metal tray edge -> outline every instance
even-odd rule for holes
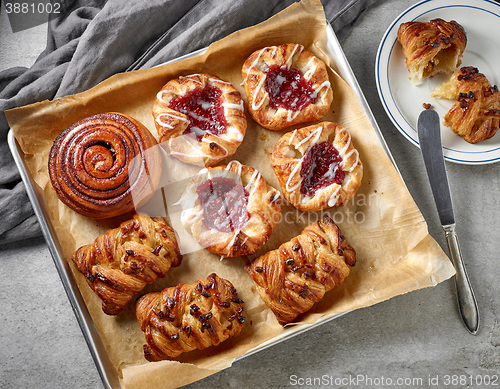
[[[110,361],[101,339],[86,306],[68,265],[61,254],[62,250],[51,225],[50,220],[46,217],[40,200],[37,194],[20,153],[22,152],[14,136],[12,130],[9,130],[7,141],[15,162],[18,169],[37,218],[40,224],[42,232],[47,244],[65,291],[89,349],[103,383],[106,388],[119,388],[118,374]]]

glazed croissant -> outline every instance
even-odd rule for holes
[[[305,228],[300,235],[283,244],[277,249],[269,252],[251,262],[245,269],[255,282],[259,295],[271,309],[281,325],[291,322],[300,314],[310,310],[314,304],[322,299],[326,292],[341,284],[350,272],[350,267],[355,265],[356,259],[355,250],[348,244],[331,218],[325,215],[320,221],[312,224]]]
[[[97,237],[93,243],[79,248],[74,254],[72,258],[78,269],[86,278],[87,282],[102,301],[102,310],[109,315],[117,315],[130,302],[134,295],[142,290],[146,284],[154,282],[158,278],[164,277],[168,270],[172,267],[179,266],[181,262],[181,256],[174,231],[162,217],[150,217],[139,214],[134,214],[133,219],[124,222],[117,228],[108,230],[105,234]]]
[[[452,129],[453,132],[461,136],[469,143],[476,143],[491,138],[498,131],[500,123],[500,93],[497,86],[492,86],[484,74],[480,73],[476,67],[463,67],[455,72],[449,80],[438,87],[432,92],[431,96],[457,100],[450,110],[444,115],[444,124]]]
[[[147,344],[143,346],[145,358],[150,361],[156,361],[174,358],[185,352],[217,345],[231,337],[239,335],[242,331],[245,318],[241,315],[243,310],[242,305],[243,301],[238,298],[236,290],[228,280],[223,279],[212,273],[206,280],[198,281],[191,285],[181,284],[175,287],[167,288],[160,292],[152,292],[144,295],[136,302],[136,315],[142,331],[144,332]]]
[[[455,21],[448,22],[438,18],[427,22],[410,22],[402,23],[398,29],[397,38],[402,47],[406,65],[414,84],[420,84],[424,78],[430,77],[440,73],[453,73],[461,63],[461,58],[465,49],[467,41],[466,33],[461,25]]]

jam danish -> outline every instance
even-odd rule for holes
[[[278,178],[284,197],[294,206],[302,211],[311,212],[343,205],[353,197],[360,187],[363,173],[363,167],[359,157],[359,153],[353,146],[350,134],[338,124],[331,122],[323,122],[318,124],[294,130],[283,135],[277,143],[271,155],[271,164]]]
[[[179,266],[182,259],[174,231],[162,217],[150,217],[139,214],[134,214],[132,219],[124,222],[117,228],[111,229],[95,239],[94,243],[79,248],[74,254],[72,258],[78,269],[86,278],[88,284],[102,301],[102,310],[109,315],[117,315],[130,302],[134,295],[142,290],[147,284],[152,283],[158,278],[164,277],[171,267]]]
[[[278,46],[266,47],[251,54],[243,65],[242,75],[248,100],[249,111],[253,119],[262,126],[268,129],[277,131],[300,123],[316,121],[323,117],[328,111],[333,99],[333,92],[330,84],[326,67],[324,63],[301,45],[288,43]]]
[[[449,111],[444,115],[444,124],[449,127],[456,134],[461,135],[468,143],[477,143],[493,137],[498,130],[500,125],[500,91],[496,85],[492,86],[484,74],[480,73],[476,67],[463,67],[454,73],[450,79],[438,87],[432,92],[431,96],[436,97],[457,100]]]
[[[413,83],[417,85],[421,83],[424,78],[431,77],[439,73],[453,73],[461,63],[461,59],[467,43],[467,39],[465,31],[461,25],[455,21],[448,22],[438,18],[427,22],[419,22],[417,21],[402,23],[398,29],[397,38],[402,47],[407,69],[412,79]]]
[[[213,75],[207,74],[194,74],[169,81],[157,94],[153,109],[153,115],[160,142],[172,156],[186,163],[202,166],[212,166],[224,159],[233,155],[243,140],[247,126],[243,103],[240,93],[229,83]]]
[[[182,353],[218,345],[222,342],[241,333],[244,327],[242,300],[238,298],[236,290],[230,281],[223,279],[212,273],[206,280],[198,281],[191,285],[183,284],[165,289],[161,292],[152,292],[144,295],[136,302],[136,314],[140,327],[144,334],[147,344],[143,346],[145,358],[149,361],[156,361],[175,358]]]
[[[48,162],[49,175],[53,188],[61,201],[76,212],[95,219],[107,218],[131,212],[149,200],[156,189],[161,175],[161,156],[155,138],[140,122],[126,115],[117,113],[102,113],[84,119],[70,126],[57,137],[51,149]]]
[[[269,238],[281,215],[280,194],[276,189],[268,185],[260,173],[252,167],[243,165],[236,161],[232,161],[226,166],[221,166],[203,169],[188,185],[180,201],[182,210],[181,219],[183,225],[200,245],[213,253],[229,258],[255,253]]]
[[[292,322],[298,315],[311,309],[313,305],[324,297],[325,293],[340,285],[349,274],[356,261],[356,252],[345,240],[336,224],[325,214],[321,220],[306,227],[301,234],[284,243],[277,249],[257,258],[244,267],[255,283],[257,292],[272,311],[281,325]]]

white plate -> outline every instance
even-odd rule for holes
[[[415,86],[410,79],[405,64],[401,46],[397,41],[397,31],[401,23],[411,21],[429,21],[435,18],[441,18],[448,21],[455,20],[463,26],[467,34],[467,45],[464,52],[461,66],[474,66],[484,73],[492,85],[500,85],[500,3],[488,0],[424,0],[406,10],[391,24],[381,41],[377,55],[375,72],[378,92],[384,108],[395,125],[406,138],[418,146],[416,126],[419,113],[424,110],[423,103],[429,103],[443,118],[454,102],[448,100],[430,98],[431,91],[450,76],[440,75],[424,81],[421,85]],[[500,161],[500,132],[488,140],[472,145],[442,125],[441,130],[445,159],[454,162],[468,164],[485,164]]]

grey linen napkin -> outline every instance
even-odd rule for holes
[[[30,69],[18,67],[0,71],[0,244],[31,238],[41,235],[40,227],[35,217],[24,187],[7,145],[6,138],[9,128],[3,111],[39,101],[77,93],[90,88],[115,73],[151,67],[203,47],[235,31],[261,22],[292,4],[295,0],[160,0],[150,1],[116,0],[58,0],[63,6],[64,12],[59,18],[49,20],[47,47]],[[340,41],[347,35],[356,19],[366,8],[378,0],[322,0],[327,18],[333,27]]]

